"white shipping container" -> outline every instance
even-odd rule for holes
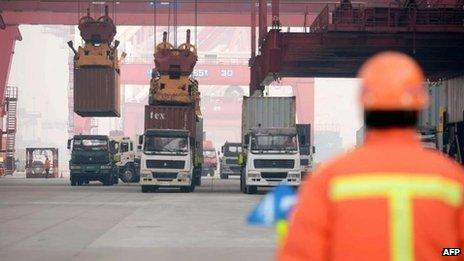
[[[246,133],[248,133],[251,128],[260,127],[264,128],[277,127],[296,127],[296,100],[294,96],[292,97],[244,97],[242,107],[242,141]]]
[[[447,109],[449,117],[447,122],[454,123],[464,121],[463,117],[464,109],[464,76],[460,76],[462,77],[457,77],[446,81],[447,95]]]

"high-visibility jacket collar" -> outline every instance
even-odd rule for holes
[[[397,146],[400,145],[414,146],[415,145],[420,146],[420,140],[418,135],[414,128],[392,128],[390,129],[372,129],[367,131],[365,138],[365,144],[368,145],[374,144],[393,145]]]

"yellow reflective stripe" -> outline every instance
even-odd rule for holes
[[[413,225],[411,197],[409,193],[405,191],[393,191],[389,199],[390,207],[389,211],[390,217],[390,225],[389,229],[390,233],[390,241],[392,260],[399,261],[403,261],[414,260],[413,245],[414,247],[413,238]]]
[[[288,231],[288,224],[287,220],[283,219],[282,220],[278,220],[276,224],[276,231],[279,245],[282,246],[286,238]]]
[[[424,197],[438,199],[452,206],[459,206],[462,202],[462,195],[463,189],[461,184],[453,180],[437,176],[431,176],[402,173],[401,174],[395,173],[390,174],[386,173],[379,175],[379,173],[368,173],[362,175],[338,177],[334,179],[331,185],[330,195],[333,200],[361,197],[367,197],[384,196],[394,190],[403,190],[410,191],[414,197]]]
[[[453,180],[438,176],[422,175],[403,173],[366,173],[362,175],[353,175],[334,178],[330,186],[330,198],[335,201],[340,201],[359,198],[366,198],[385,197],[389,200],[390,232],[390,248],[392,259],[396,261],[401,261],[414,260],[414,250],[412,200],[414,198],[429,198],[443,201],[443,202],[452,206],[458,206],[462,204],[463,198],[463,188],[461,184]]]

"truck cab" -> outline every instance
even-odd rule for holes
[[[300,155],[296,128],[292,127],[286,128],[253,128],[245,135],[244,150],[241,160],[242,165],[241,182],[241,191],[248,194],[252,194],[256,193],[258,187],[266,187],[275,186],[283,182],[289,185],[295,186],[299,186],[301,182]]]
[[[132,140],[128,137],[122,137],[118,138],[111,139],[111,144],[114,150],[114,156],[113,156],[118,172],[118,176],[123,182],[128,183],[139,182],[140,172],[140,154],[137,148],[137,144]]]
[[[203,157],[202,172],[202,176],[208,176],[206,175],[214,176],[215,172],[217,168],[217,160],[218,162],[216,151],[211,140],[206,140],[204,141],[203,142]]]
[[[201,164],[198,164],[198,158],[195,149],[195,141],[190,136],[189,130],[148,129],[143,136],[143,149],[141,157],[141,172],[140,181],[142,192],[149,192],[157,190],[160,187],[179,187],[182,192],[193,192],[201,177]]]
[[[115,171],[115,166],[112,157],[108,136],[100,135],[75,135],[73,138],[68,140],[68,147],[71,151],[71,159],[69,162],[71,186],[81,185],[90,181],[101,181],[106,187],[118,183],[118,178],[117,174]]]
[[[222,155],[220,159],[220,179],[228,179],[232,175],[236,175],[240,176],[241,171],[241,167],[239,164],[239,156],[242,151],[242,143],[227,142],[222,146],[221,151]]]

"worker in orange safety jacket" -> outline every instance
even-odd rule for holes
[[[361,68],[358,75],[361,80],[361,102],[364,108],[364,117],[367,130],[364,145],[320,167],[303,185],[298,196],[298,202],[291,217],[287,237],[277,254],[278,260],[286,261],[295,260],[314,260],[375,261],[392,260],[397,261],[418,260],[453,260],[464,257],[445,257],[444,248],[462,248],[464,237],[464,223],[463,200],[464,172],[460,165],[432,150],[423,148],[417,135],[415,129],[419,111],[427,106],[428,96],[424,87],[425,77],[419,65],[407,55],[396,52],[385,52],[376,55],[368,60]]]

